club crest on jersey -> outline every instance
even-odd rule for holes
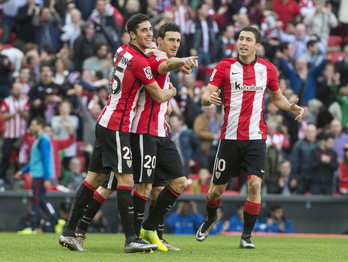
[[[147,67],[143,69],[146,77],[148,79],[152,79],[153,77],[152,72],[150,66]]]
[[[130,168],[132,165],[132,161],[131,160],[127,160],[127,166]]]
[[[215,176],[218,180],[220,178],[221,174],[221,172],[216,171],[215,174]]]
[[[264,75],[264,71],[258,71],[258,73],[261,79]]]
[[[147,169],[147,173],[148,177],[150,177],[152,173],[152,169]]]
[[[213,81],[214,76],[217,70],[215,69],[214,69],[211,75],[210,80],[211,81]]]

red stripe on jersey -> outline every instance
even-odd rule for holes
[[[131,132],[141,134],[149,134],[154,136],[163,137],[167,136],[167,128],[165,124],[165,120],[168,104],[169,102],[158,103],[154,101],[149,92],[146,89],[145,92],[140,93],[137,105],[137,108],[133,122]],[[169,79],[169,73],[163,74],[159,74],[158,69],[161,63],[168,61],[167,59],[151,56],[153,57],[148,57],[148,60],[155,78],[161,89],[168,89],[170,80]]]
[[[114,70],[113,70],[111,83],[112,83],[111,91],[106,105],[98,119],[98,123],[102,126],[117,131],[130,132],[132,122],[134,117],[136,104],[140,91],[143,85],[147,85],[153,83],[155,80],[152,75],[151,69],[145,55],[133,45],[124,45],[117,50],[115,56]]]

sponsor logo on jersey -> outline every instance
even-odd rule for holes
[[[213,81],[214,77],[215,74],[217,70],[215,69],[214,69],[211,75],[210,80],[211,81]]]
[[[252,91],[262,91],[264,88],[261,86],[256,86],[252,85],[250,86],[246,85],[242,85],[242,84],[238,82],[234,82],[234,88],[235,90]]]
[[[152,79],[153,77],[152,72],[150,66],[147,67],[143,69],[146,77],[148,79]]]

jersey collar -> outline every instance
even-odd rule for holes
[[[256,54],[255,57],[255,58],[251,63],[247,64],[243,63],[239,58],[239,54],[237,57],[238,62],[242,65],[256,64],[254,63],[256,63],[258,58]]]
[[[146,58],[148,57],[136,46],[130,43],[128,45],[132,48],[139,52],[140,54]]]

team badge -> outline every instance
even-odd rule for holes
[[[129,168],[132,166],[132,161],[131,160],[127,160],[127,164]]]
[[[152,169],[147,169],[147,173],[148,177],[150,177],[152,173]]]
[[[220,178],[221,174],[221,172],[216,171],[215,174],[215,176],[218,180]]]
[[[263,77],[264,73],[264,71],[259,71],[258,73],[261,79]]]
[[[215,69],[214,69],[211,75],[210,80],[211,81],[213,81],[214,76],[217,70]]]
[[[153,77],[152,72],[150,66],[147,67],[143,69],[146,77],[148,79],[152,79]]]

